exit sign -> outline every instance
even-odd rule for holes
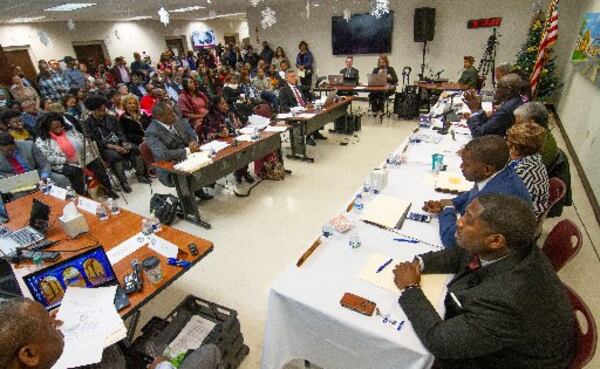
[[[502,18],[501,17],[497,17],[495,18],[480,19],[474,20],[469,20],[468,23],[468,28],[471,29],[481,28],[498,27],[500,26],[502,22]]]

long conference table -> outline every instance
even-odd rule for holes
[[[59,242],[44,251],[60,251],[60,258],[54,262],[58,262],[88,250],[83,248],[99,243],[107,252],[140,232],[143,217],[127,210],[121,209],[119,214],[110,216],[108,220],[99,220],[96,215],[80,210],[89,225],[89,235],[84,234],[74,239],[69,239],[56,219],[62,215],[64,207],[69,201],[60,200],[48,195],[37,192],[11,202],[6,205],[10,220],[6,225],[10,230],[18,230],[28,223],[31,208],[33,199],[37,199],[48,205],[51,209],[47,238]],[[152,284],[144,274],[143,287],[141,291],[128,295],[130,305],[118,312],[123,318],[127,318],[140,309],[154,297],[189,270],[181,267],[168,265],[167,258],[157,253],[146,246],[138,249],[112,265],[121,286],[125,276],[131,272],[131,261],[135,259],[142,260],[150,256],[158,256],[164,277],[158,284]],[[178,258],[189,262],[195,265],[213,250],[213,243],[176,229],[172,227],[163,225],[161,230],[157,235],[179,247]],[[23,281],[22,277],[39,269],[30,263],[22,263],[12,267],[24,295],[31,296]],[[190,242],[195,243],[199,252],[197,256],[191,255],[187,247]],[[44,268],[53,263],[44,263]]]
[[[292,359],[305,359],[327,369],[389,369],[393,368],[412,369],[429,368],[434,358],[421,343],[398,303],[399,291],[394,293],[361,280],[357,276],[372,254],[383,254],[393,258],[395,263],[412,260],[418,254],[442,249],[437,218],[433,217],[429,224],[406,219],[399,230],[382,229],[358,220],[356,228],[363,246],[356,250],[349,248],[349,231],[343,234],[337,233],[331,238],[320,238],[313,253],[305,253],[298,264],[291,266],[275,280],[270,289],[262,359],[262,369],[279,369]],[[467,129],[457,127],[454,135],[448,134],[438,143],[410,143],[409,138],[397,148],[396,154],[404,153],[405,161],[398,166],[388,167],[389,183],[380,193],[410,200],[412,204],[409,211],[423,213],[421,207],[426,200],[453,197],[433,190],[436,176],[431,169],[431,157],[433,153],[442,153],[449,172],[460,173],[460,159],[456,152],[471,139]],[[375,302],[382,315],[388,314],[391,319],[406,321],[399,332],[377,315],[364,316],[340,306],[340,300],[346,291]],[[443,317],[444,288],[433,305]],[[411,237],[423,242],[416,244],[393,241],[395,237]],[[440,135],[431,129],[417,129],[414,133],[433,137]],[[347,212],[352,207],[345,203],[339,213]]]

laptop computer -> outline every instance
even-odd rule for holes
[[[6,255],[14,253],[17,249],[26,248],[45,240],[45,235],[47,231],[50,211],[50,207],[48,205],[37,199],[33,199],[28,226],[16,230],[2,235],[0,238],[0,250]],[[8,220],[8,214],[5,205],[0,198],[1,203],[0,208],[3,208],[6,213],[6,217]]]
[[[102,246],[98,246],[75,256],[64,260],[25,276],[23,280],[33,298],[48,310],[59,307],[68,286],[90,288],[114,285],[118,286],[115,298],[115,307],[119,310],[129,305],[129,301],[124,291],[119,285],[118,280],[110,262]]]
[[[383,87],[387,85],[387,76],[383,74],[367,74],[368,80],[368,86],[371,87]]]
[[[344,79],[342,74],[339,74],[335,75],[329,75],[328,78],[328,84],[334,86],[342,85]]]
[[[31,170],[33,171],[26,172],[22,174],[17,175],[0,179],[0,192],[5,193],[18,192],[23,191],[27,191],[35,189],[40,180],[39,174],[37,170]]]

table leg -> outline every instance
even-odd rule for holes
[[[192,187],[190,183],[192,176],[185,176],[175,175],[174,177],[178,198],[184,213],[184,218],[185,220],[202,227],[206,229],[210,229],[211,225],[203,221],[200,216],[195,196],[192,190]]]
[[[306,155],[306,122],[294,122],[292,129],[289,130],[290,134],[290,137],[292,154],[287,156],[288,159],[295,160],[301,160],[307,162],[314,162],[314,158],[311,158]]]

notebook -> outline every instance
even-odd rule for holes
[[[29,191],[36,188],[37,185],[40,180],[40,178],[37,170],[32,170],[25,173],[4,178],[0,178],[0,192],[7,193],[26,191]]]
[[[362,221],[386,228],[395,228],[400,229],[412,202],[397,197],[386,195],[378,195],[373,200],[366,204],[360,218]]]
[[[460,193],[470,191],[473,186],[473,183],[466,180],[462,174],[457,172],[440,172],[437,178],[434,186],[435,190],[439,192],[456,193]]]

